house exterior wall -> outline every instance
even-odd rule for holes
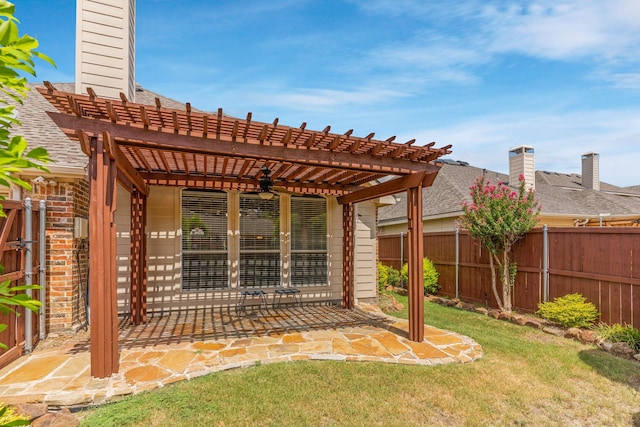
[[[423,220],[423,232],[428,233],[450,231],[454,231],[457,225],[459,216],[454,217],[449,217]],[[538,216],[538,221],[535,227],[541,227],[545,224],[550,227],[576,227],[575,220],[580,218],[577,216],[564,216],[544,215]],[[382,225],[378,227],[378,235],[382,236],[397,235],[401,233],[407,234],[407,225],[405,221],[403,223],[388,225]]]
[[[49,178],[42,184],[34,184],[32,191],[23,193],[22,198],[31,197],[35,204],[42,200],[46,200],[46,265],[47,325],[48,331],[58,331],[74,329],[86,324],[86,316],[85,307],[87,299],[88,269],[88,239],[74,238],[74,217],[88,218],[89,196],[89,186],[86,178],[60,178],[56,177],[54,181]],[[32,177],[22,177],[27,181],[31,181]]]
[[[234,306],[237,300],[239,284],[237,250],[237,237],[239,232],[238,209],[239,192],[228,192],[230,280],[229,288],[224,290],[181,292],[181,189],[172,187],[151,186],[147,202],[147,309],[149,313],[160,313],[173,310],[215,306]],[[374,203],[362,203],[357,205],[356,248],[355,260],[356,266],[356,299],[376,298],[376,245],[375,226],[376,212]],[[308,286],[303,288],[304,301],[340,301],[342,293],[342,237],[342,206],[337,203],[335,197],[328,197],[327,202],[328,265],[328,286]],[[130,195],[123,190],[118,192],[116,220],[118,270],[117,275],[118,297],[118,314],[126,314],[129,310],[130,267],[129,262]],[[287,254],[290,243],[290,234],[288,208],[291,196],[280,194],[281,218],[282,277],[285,282],[290,278]]]
[[[425,233],[430,232],[451,231],[456,229],[457,217],[447,217],[445,218],[441,218],[425,220],[423,222],[423,230]],[[401,233],[407,234],[407,222],[388,225],[382,225],[378,227],[378,234],[382,236],[389,235],[397,235]]]

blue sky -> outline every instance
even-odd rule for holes
[[[620,186],[640,185],[640,0],[441,1],[399,0],[320,0],[221,1],[209,0],[137,0],[136,80],[147,88],[208,111],[222,108],[227,114],[243,117],[251,110],[254,120],[270,122],[277,116],[281,124],[297,126],[306,121],[309,129],[321,130],[328,125],[338,134],[354,128],[354,135],[364,136],[373,131],[380,140],[395,135],[400,143],[416,137],[418,145],[436,141],[436,146],[453,145],[452,158],[504,173],[508,170],[508,148],[527,143],[535,148],[536,169],[568,173],[580,173],[582,154],[594,151],[600,154],[600,180]],[[67,82],[74,81],[75,1],[16,0],[16,15],[21,21],[20,30],[38,38],[41,50],[58,62],[56,71],[44,63],[38,64],[38,81]]]

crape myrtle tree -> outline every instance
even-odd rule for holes
[[[511,251],[514,244],[535,226],[540,209],[539,205],[535,199],[533,190],[527,190],[524,177],[520,174],[517,188],[512,188],[501,182],[494,186],[484,177],[479,177],[470,188],[471,202],[464,202],[463,207],[464,214],[460,219],[460,223],[470,234],[472,238],[476,240],[488,250],[492,277],[492,290],[500,310],[508,312],[512,310],[512,292],[517,271],[517,264],[511,261]],[[499,273],[501,284],[501,293],[497,287],[497,277]]]
[[[13,4],[4,0],[0,0],[0,185],[9,187],[12,183],[30,191],[32,186],[17,175],[27,168],[48,171],[44,165],[50,160],[47,151],[42,148],[29,149],[24,137],[13,134],[12,127],[20,124],[16,106],[22,103],[30,89],[25,75],[36,76],[34,59],[39,58],[55,66],[54,62],[47,56],[37,51],[38,43],[32,36],[18,34],[18,19],[14,16],[15,8]],[[22,306],[36,313],[41,303],[22,292],[40,288],[36,285],[24,286],[25,285],[11,286],[11,279],[0,282],[0,313],[16,312],[15,308]],[[0,201],[0,217],[6,217]],[[7,328],[7,324],[0,324],[0,333]],[[6,345],[0,342],[0,349],[7,349]],[[0,275],[5,271],[0,264]]]

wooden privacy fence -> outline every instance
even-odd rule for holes
[[[6,217],[0,219],[0,263],[4,268],[4,272],[0,276],[0,281],[11,280],[11,286],[29,284],[44,283],[44,265],[40,265],[44,257],[44,237],[45,211],[44,202],[32,207],[30,198],[23,201],[1,201]],[[0,323],[8,325],[7,329],[0,333],[0,342],[8,346],[8,350],[0,350],[0,369],[30,350],[39,338],[43,338],[45,331],[45,314],[43,308],[37,315],[21,307],[16,309],[20,316],[10,313],[6,315],[0,312]],[[44,301],[45,295],[44,291],[32,291],[32,298]]]
[[[514,288],[514,309],[529,312],[536,312],[538,303],[571,293],[580,293],[597,306],[603,322],[629,324],[640,329],[640,230],[636,227],[620,227],[546,228],[534,229],[515,245],[512,258],[517,263],[518,271]],[[425,256],[431,260],[439,273],[440,294],[491,307],[497,306],[492,290],[488,253],[465,232],[453,232],[424,233],[423,240]],[[379,236],[379,261],[397,269],[406,261],[407,245],[405,235]]]

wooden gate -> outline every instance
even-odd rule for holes
[[[0,264],[5,268],[0,277],[0,281],[11,280],[11,286],[25,284],[26,272],[33,272],[33,283],[37,283],[40,266],[40,252],[39,247],[40,239],[40,216],[36,214],[39,210],[37,206],[32,207],[31,224],[30,223],[32,241],[26,241],[27,231],[25,202],[4,200],[2,204],[6,217],[0,219]],[[0,369],[21,356],[25,350],[25,344],[28,340],[26,336],[26,327],[27,317],[30,317],[32,328],[30,343],[35,344],[39,337],[39,318],[37,314],[20,307],[17,311],[19,316],[13,313],[5,314],[0,313],[0,323],[8,325],[7,329],[0,333],[0,341],[9,347],[6,351],[0,349]],[[32,265],[27,265],[27,251],[30,246]],[[33,291],[32,299],[38,299],[40,295],[39,291]]]

